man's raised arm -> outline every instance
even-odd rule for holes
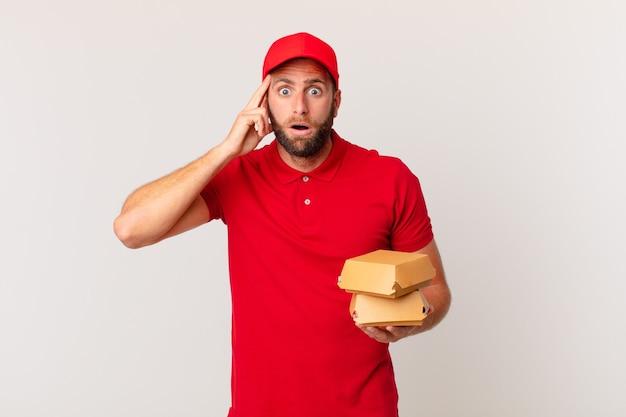
[[[268,116],[266,94],[271,81],[268,75],[235,121],[226,139],[220,144],[189,164],[161,178],[151,182],[134,191],[126,200],[119,215],[114,222],[114,230],[117,236],[127,247],[138,248],[156,243],[164,239],[191,229],[210,220],[210,214],[200,194],[207,183],[233,159],[254,150],[262,138],[273,131]]]

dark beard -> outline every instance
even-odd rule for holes
[[[327,140],[330,140],[334,117],[334,104],[326,119],[320,124],[311,126],[317,128],[317,132],[313,135],[294,138],[290,138],[284,129],[280,128],[273,115],[270,109],[268,108],[270,120],[272,124],[276,139],[281,146],[292,156],[307,158],[316,155],[323,147]]]

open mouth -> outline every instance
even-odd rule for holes
[[[305,130],[309,129],[309,127],[305,125],[301,125],[295,124],[296,125],[292,125],[291,128],[297,130]]]

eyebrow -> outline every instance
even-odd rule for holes
[[[303,82],[307,85],[311,85],[317,83],[324,84],[324,80],[320,78],[309,78],[311,79],[307,79]],[[281,82],[285,83],[289,85],[293,85],[296,83],[292,80],[287,78],[281,78],[276,79],[277,83]]]

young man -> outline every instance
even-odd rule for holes
[[[228,417],[396,417],[398,397],[387,343],[433,328],[445,315],[451,301],[418,179],[398,158],[384,157],[345,141],[331,128],[341,103],[336,56],[330,45],[305,32],[278,39],[268,50],[263,67],[263,81],[233,125],[224,141],[190,164],[131,193],[115,223],[115,232],[125,245],[134,248],[152,244],[218,218],[227,225],[233,310],[232,349],[232,405]],[[348,309],[351,296],[337,287],[337,279],[345,260],[380,248],[428,254],[437,272],[432,284],[422,291],[432,307],[422,327],[356,327]],[[273,132],[277,140],[259,149],[255,149],[263,137]]]

